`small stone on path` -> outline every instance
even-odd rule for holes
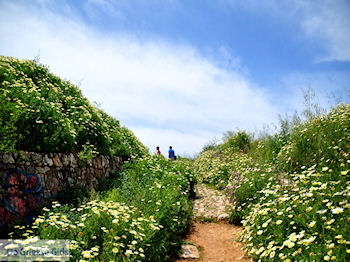
[[[200,257],[199,252],[196,246],[190,245],[182,245],[181,248],[182,249],[181,254],[181,258],[187,259],[190,258],[192,259],[196,259]]]

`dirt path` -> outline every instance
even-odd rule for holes
[[[195,221],[191,226],[189,233],[184,240],[189,243],[194,244],[199,250],[200,254],[200,258],[196,259],[180,259],[175,262],[201,261],[222,262],[247,261],[251,261],[244,257],[244,253],[241,248],[241,244],[235,241],[241,229],[240,227],[228,224],[226,220],[229,216],[227,209],[229,202],[227,198],[221,192],[208,187],[202,184],[196,185],[197,198],[194,202],[194,207],[193,209]],[[199,221],[209,221],[212,220],[216,222],[205,223]]]

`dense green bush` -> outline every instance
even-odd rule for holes
[[[222,150],[229,149],[236,151],[241,151],[245,153],[247,153],[251,147],[251,140],[252,140],[250,136],[247,132],[243,131],[239,131],[235,133],[234,133],[225,140],[223,144],[219,145]]]
[[[81,93],[78,87],[50,73],[48,68],[32,60],[20,60],[8,57],[0,56],[0,119],[1,127],[0,150],[5,151],[23,150],[41,152],[83,152],[79,155],[84,159],[85,153],[88,155],[101,154],[126,156],[147,154],[147,150],[131,131],[121,126],[119,121],[109,116],[101,110],[93,106]]]
[[[85,185],[83,185],[79,184],[75,182],[72,184],[67,185],[69,186],[64,187],[62,191],[58,194],[56,198],[59,203],[62,204],[70,204],[74,206],[75,206],[79,204],[84,200],[89,198],[89,192]]]

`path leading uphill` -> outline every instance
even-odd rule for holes
[[[232,262],[236,261],[241,262],[250,260],[244,257],[244,253],[242,249],[242,245],[236,241],[238,234],[241,230],[241,227],[232,225],[227,222],[229,215],[227,211],[229,200],[224,194],[203,184],[198,184],[196,188],[197,197],[194,202],[193,212],[194,214],[194,221],[191,226],[188,234],[184,240],[188,243],[195,245],[199,251],[199,258],[183,258],[175,261],[177,262],[200,261],[223,262]],[[186,252],[186,248],[192,249],[191,244],[185,248],[183,255],[187,255],[191,256],[190,252]]]

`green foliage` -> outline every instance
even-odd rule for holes
[[[286,144],[286,138],[280,135],[274,134],[276,135],[270,135],[263,139],[259,141],[256,150],[257,157],[259,157],[262,161],[263,162],[270,162],[274,164],[277,162],[277,158],[278,154],[283,146]]]
[[[199,156],[194,165],[202,181],[207,181],[216,185],[226,183],[226,191],[233,201],[233,205],[230,217],[230,223],[243,224],[242,241],[246,242],[246,252],[255,259],[261,261],[350,261],[349,241],[350,237],[349,219],[350,215],[349,152],[350,145],[349,140],[350,106],[342,104],[330,110],[327,115],[309,114],[307,119],[292,128],[286,125],[284,131],[252,142],[246,155],[233,143],[219,153],[212,151],[206,151]],[[229,172],[230,178],[219,171],[224,168]]]
[[[191,194],[191,185],[194,181],[191,168],[192,162],[184,159],[179,161],[168,161],[155,156],[147,156],[139,160],[134,157],[125,165],[123,173],[114,173],[110,181],[115,180],[118,186],[94,197],[88,202],[80,203],[74,208],[67,205],[62,206],[56,201],[50,209],[44,208],[44,213],[36,219],[32,227],[17,227],[17,233],[21,237],[32,237],[37,236],[43,239],[69,239],[73,241],[70,251],[72,255],[71,261],[78,261],[82,259],[97,261],[166,261],[170,257],[174,257],[179,250],[181,245],[180,235],[187,228],[192,210],[189,198]]]
[[[330,167],[337,167],[341,158],[337,158],[336,156],[340,156],[349,151],[350,123],[350,105],[346,105],[342,104],[337,107],[332,109],[328,114],[305,122],[295,127],[286,145],[282,147],[277,157],[279,169],[289,172],[300,171],[301,166],[310,166],[324,161],[325,160]]]
[[[5,151],[21,150],[39,152],[81,152],[82,159],[91,157],[91,153],[110,155],[117,155],[129,157],[133,155],[142,155],[147,154],[147,150],[129,129],[120,126],[119,121],[109,116],[101,110],[93,106],[81,93],[78,87],[50,73],[48,68],[32,60],[20,60],[8,57],[0,56],[0,119],[1,127],[0,150]]]
[[[252,140],[248,133],[244,131],[239,131],[228,136],[226,134],[227,137],[222,145],[220,145],[220,147],[222,150],[227,149],[231,149],[237,151],[239,150],[245,153],[247,153],[251,147],[251,140]]]
[[[145,248],[146,252],[148,258],[152,258],[156,261],[160,261],[164,259],[164,250],[168,256],[174,256],[181,244],[179,233],[184,232],[188,225],[191,212],[191,206],[188,200],[190,196],[192,175],[191,169],[187,166],[178,162],[167,161],[157,157],[152,157],[130,162],[126,167],[121,187],[118,188],[118,194],[125,202],[137,207],[146,215],[154,216],[158,223],[165,228],[157,233],[154,239],[150,242],[151,248]]]
[[[4,101],[4,104],[1,100],[0,107],[0,134],[1,132],[0,141],[0,151],[6,151],[8,152],[15,151],[15,146],[21,138],[21,137],[22,136],[17,134],[17,129],[15,124],[19,115],[11,112],[11,107],[12,105],[6,101]]]
[[[75,182],[63,188],[63,189],[58,195],[56,198],[61,204],[71,204],[75,206],[82,202],[84,200],[89,198],[89,192],[86,186],[79,184]]]
[[[280,185],[269,182],[264,189],[259,192],[259,201],[248,206],[249,213],[243,221],[244,230],[242,240],[247,243],[247,250],[252,257],[263,261],[269,261],[275,258],[279,260],[302,261],[321,261],[326,260],[349,261],[350,257],[349,243],[350,235],[349,219],[350,214],[349,189],[349,171],[348,166],[340,166],[333,171],[327,167],[319,168],[326,163],[324,161],[319,167],[315,165],[298,174],[294,173],[290,175],[291,182],[285,185]]]
[[[109,177],[104,179],[100,181],[96,190],[97,191],[103,194],[105,192],[110,190],[121,186],[124,173],[119,171],[113,171],[115,172],[111,172]]]
[[[83,145],[82,149],[79,153],[78,156],[82,163],[86,165],[89,159],[90,160],[95,157],[98,152],[94,150],[96,150],[92,144],[91,146],[88,142],[84,145]]]

